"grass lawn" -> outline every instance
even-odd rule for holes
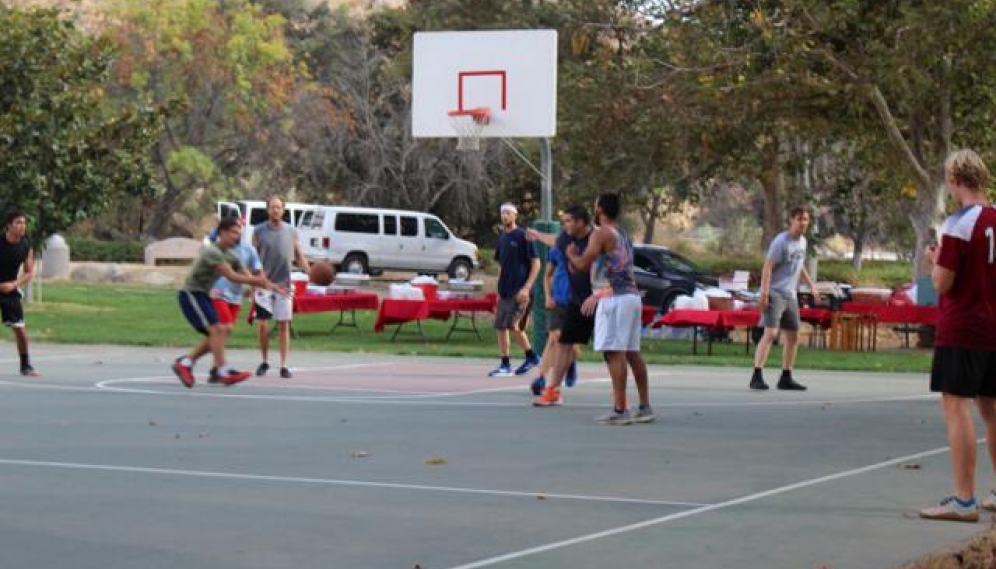
[[[183,319],[177,304],[175,290],[164,288],[111,284],[45,283],[44,302],[26,304],[26,321],[31,341],[90,344],[108,344],[189,347],[199,338]],[[340,328],[332,335],[329,330],[338,317],[337,313],[295,315],[294,327],[299,336],[292,341],[292,350],[308,350],[450,356],[497,357],[497,344],[488,318],[479,323],[483,339],[479,340],[471,333],[458,332],[448,341],[443,341],[450,323],[430,320],[422,324],[429,341],[423,342],[415,333],[411,324],[405,326],[394,343],[390,341],[390,330],[380,334],[373,333],[375,312],[359,311],[356,318],[360,329]],[[893,350],[870,353],[831,352],[803,347],[799,352],[797,368],[806,369],[929,372],[930,350]],[[734,366],[751,368],[751,358],[744,354],[744,344],[715,343],[712,356],[705,355],[705,345],[700,343],[698,356],[692,354],[691,341],[653,340],[644,343],[644,353],[648,363]],[[247,325],[243,314],[229,345],[240,348],[256,347],[255,329]],[[782,354],[776,345],[769,357],[769,369],[777,369]],[[597,362],[598,356],[586,350],[584,359]]]

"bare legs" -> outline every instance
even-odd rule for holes
[[[290,339],[290,321],[277,321],[277,329],[280,364],[281,369],[286,366],[289,351]],[[269,343],[269,320],[258,320],[258,340],[263,363],[268,361]]]
[[[649,406],[648,374],[646,365],[640,352],[627,352],[615,351],[605,353],[606,362],[613,386],[613,401],[615,409],[622,410],[627,408],[626,394],[627,374],[628,368],[632,369],[639,396],[640,406],[645,407]]]

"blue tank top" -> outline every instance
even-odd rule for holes
[[[633,248],[630,239],[622,229],[617,227],[612,228],[616,235],[616,246],[606,254],[604,270],[606,278],[615,295],[639,294],[633,271]]]

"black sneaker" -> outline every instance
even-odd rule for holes
[[[782,390],[786,390],[803,391],[807,390],[807,387],[795,381],[790,374],[785,374],[783,373],[777,384],[777,389]]]
[[[756,370],[753,374],[749,385],[750,389],[757,390],[766,390],[770,388],[764,381],[762,372]]]
[[[270,368],[269,364],[264,361],[257,367],[255,372],[256,376],[263,376],[267,373]]]
[[[20,367],[20,372],[22,376],[31,377],[39,377],[41,374],[34,369],[31,365],[27,364]]]
[[[280,370],[280,377],[284,379],[289,379],[293,377],[293,375],[289,369],[289,368],[285,367],[281,367]]]

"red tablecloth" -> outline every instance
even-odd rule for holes
[[[463,299],[437,299],[428,301],[429,310],[428,317],[433,319],[446,320],[450,318],[451,314],[458,312],[489,312],[495,314],[497,307],[497,293],[489,293],[483,297]]]
[[[697,310],[673,309],[655,320],[652,325],[656,328],[664,325],[678,327],[698,326],[715,327],[719,326],[719,319],[720,311],[708,310]]]
[[[641,321],[641,326],[647,326],[653,322],[657,312],[657,308],[652,306],[644,305],[642,306]]]
[[[752,327],[759,325],[760,319],[760,312],[752,309],[740,310],[689,310],[677,309],[669,312],[652,323],[655,328],[664,325],[677,327],[698,326],[729,328]],[[800,319],[823,327],[829,327],[832,314],[831,310],[818,308],[800,308]]]
[[[844,302],[841,308],[842,312],[856,314],[871,314],[875,315],[879,323],[919,324],[930,325],[936,325],[939,317],[939,310],[937,306],[907,305],[898,306],[883,304],[865,304],[850,302]]]
[[[412,300],[390,299],[386,298],[381,301],[374,330],[381,333],[386,325],[399,324],[403,324],[407,322],[424,320],[429,317],[429,302],[422,300]]]
[[[829,328],[830,326],[833,312],[831,310],[823,308],[804,308],[800,308],[800,320],[821,328]]]
[[[752,327],[757,325],[760,317],[759,311],[753,310],[697,310],[675,309],[654,321],[652,326],[656,328],[665,325],[675,327],[690,327],[725,328]],[[697,353],[697,334],[693,334],[693,353]],[[712,338],[710,335],[708,345],[709,353],[712,354]],[[750,334],[744,348],[749,351]]]
[[[293,313],[309,313],[352,310],[377,310],[380,298],[374,293],[354,292],[340,294],[314,295],[307,294],[293,297]]]

